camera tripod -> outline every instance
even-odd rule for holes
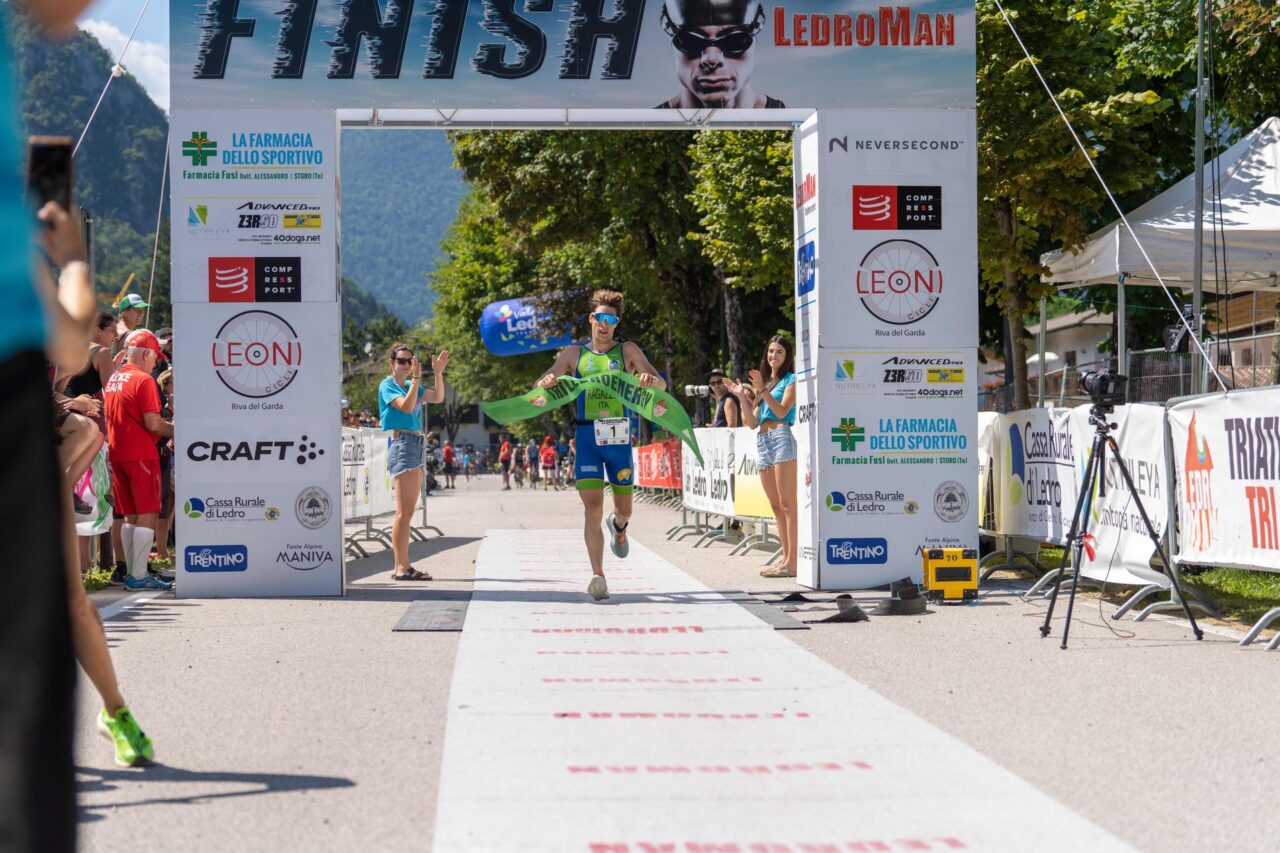
[[[1097,482],[1099,498],[1106,495],[1105,456],[1109,446],[1125,484],[1131,493],[1147,532],[1160,557],[1175,597],[1179,601],[1197,640],[1202,640],[1203,635],[1182,593],[1181,587],[1168,555],[1142,503],[1129,471],[1119,451],[1118,444],[1109,431],[1117,425],[1108,423],[1107,417],[1115,411],[1113,406],[1095,402],[1090,411],[1090,422],[1095,428],[1092,450],[1087,463],[1064,548],[1062,560],[1058,568],[1060,578],[1065,572],[1068,557],[1071,557],[1075,572],[1072,578],[1062,638],[1061,648],[1066,649],[1076,593],[1079,581],[1086,530],[1086,508],[1091,504],[1093,485]],[[1047,637],[1051,630],[1051,622],[1062,581],[1054,585],[1044,622],[1040,629],[1041,637]]]

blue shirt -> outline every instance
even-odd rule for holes
[[[390,404],[397,398],[410,396],[408,388],[397,383],[392,376],[388,376],[380,383],[378,396],[381,426],[382,430],[403,430],[420,431],[422,427],[421,420],[421,398],[426,388],[418,387],[418,398],[411,413],[405,413],[395,408]]]
[[[794,402],[783,418],[777,418],[766,402],[760,401],[757,419],[761,425],[767,420],[777,420],[790,425],[794,425],[795,417],[795,407]],[[782,403],[785,390],[795,382],[795,373],[788,373],[776,383],[770,393],[778,403]]]
[[[0,301],[6,308],[0,315],[0,360],[26,350],[42,350],[44,345],[45,319],[32,277],[31,231],[35,213],[30,209],[22,176],[23,153],[19,133],[19,107],[9,61],[12,51],[8,41],[6,17],[9,9],[6,4],[0,7],[0,235],[4,236],[0,256]]]

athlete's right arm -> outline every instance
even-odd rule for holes
[[[552,366],[537,382],[537,387],[547,388],[556,383],[559,377],[566,374],[572,369],[572,365],[578,359],[579,349],[576,345],[565,348],[560,352]]]

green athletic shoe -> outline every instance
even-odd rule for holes
[[[611,513],[606,519],[606,526],[610,534],[609,544],[612,552],[618,558],[627,558],[629,551],[629,541],[624,531],[620,531],[616,524],[616,520],[615,515]]]
[[[97,721],[98,730],[103,736],[112,741],[115,748],[115,761],[118,766],[129,767],[151,761],[154,757],[154,748],[151,740],[141,729],[136,720],[126,707],[121,707],[113,717],[108,715],[105,708],[100,711]]]

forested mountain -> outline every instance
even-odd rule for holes
[[[440,243],[455,215],[465,189],[460,173],[454,170],[452,148],[443,131],[380,131],[344,130],[341,141],[341,219],[343,272],[410,326],[431,315],[435,295],[427,278],[440,254]]]

